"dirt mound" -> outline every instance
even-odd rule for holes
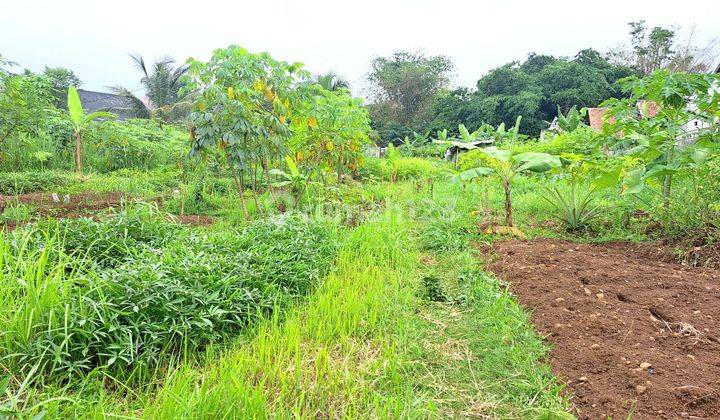
[[[659,253],[638,245],[620,244],[598,245],[578,244],[555,240],[541,239],[530,241],[509,241],[495,244],[490,269],[501,278],[509,281],[521,304],[533,312],[532,320],[537,330],[553,344],[550,362],[555,373],[567,383],[572,400],[581,418],[624,418],[631,412],[638,418],[717,417],[720,410],[720,271],[706,268],[691,268],[649,256]]]

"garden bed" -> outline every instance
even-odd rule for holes
[[[663,251],[654,246],[622,244],[590,245],[546,239],[529,241],[508,241],[495,244],[489,269],[508,282],[520,303],[533,312],[532,320],[538,332],[546,336],[553,347],[549,361],[555,373],[565,382],[578,415],[582,418],[625,418],[630,412],[636,418],[714,417],[720,410],[720,270],[705,268],[690,268],[667,260]]]
[[[51,217],[61,219],[70,219],[83,217],[96,218],[98,213],[112,209],[120,210],[127,204],[133,202],[134,198],[130,195],[117,191],[103,193],[86,191],[80,194],[66,195],[58,195],[59,202],[54,201],[51,193],[40,192],[15,195],[0,195],[0,213],[7,207],[22,205],[26,206],[28,213],[37,217],[28,216],[28,220],[7,220],[4,225],[10,230],[23,225],[37,218]],[[205,226],[213,224],[216,218],[208,215],[189,215],[172,215],[176,222],[193,226]],[[162,198],[156,198],[150,201],[162,206]]]

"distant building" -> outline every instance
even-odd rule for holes
[[[108,111],[116,114],[119,120],[125,120],[135,117],[130,110],[132,108],[132,102],[126,98],[122,96],[109,93],[91,91],[82,89],[77,89],[84,111],[88,113],[99,111]]]

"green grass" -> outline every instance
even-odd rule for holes
[[[170,375],[168,382],[148,408],[147,417],[164,418],[183,416],[195,418],[302,417],[389,417],[421,415],[428,409],[413,391],[413,384],[403,379],[402,368],[406,362],[395,337],[404,333],[414,295],[412,287],[408,287],[414,272],[415,254],[407,246],[407,227],[397,212],[388,212],[379,220],[362,226],[354,231],[340,251],[335,270],[306,305],[296,310],[282,322],[275,317],[258,328],[256,335],[219,359],[198,368],[184,368]]]

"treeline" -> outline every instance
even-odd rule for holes
[[[397,52],[390,56],[373,59],[367,78],[371,102],[368,106],[372,119],[372,126],[378,135],[380,144],[399,143],[406,137],[413,138],[415,133],[432,134],[447,129],[450,135],[457,135],[458,124],[463,124],[472,131],[484,124],[514,126],[518,116],[522,116],[521,133],[532,136],[538,136],[560,112],[566,113],[573,107],[593,107],[610,98],[620,98],[624,95],[615,81],[633,75],[646,75],[663,68],[678,72],[706,72],[713,69],[718,50],[717,40],[699,48],[692,39],[678,40],[678,29],[661,27],[648,28],[643,21],[629,23],[630,46],[619,46],[605,53],[589,48],[580,51],[570,58],[531,53],[522,61],[515,61],[493,69],[478,80],[474,88],[463,87],[452,89],[448,86],[454,70],[451,60],[443,55],[429,56],[421,52]]]

